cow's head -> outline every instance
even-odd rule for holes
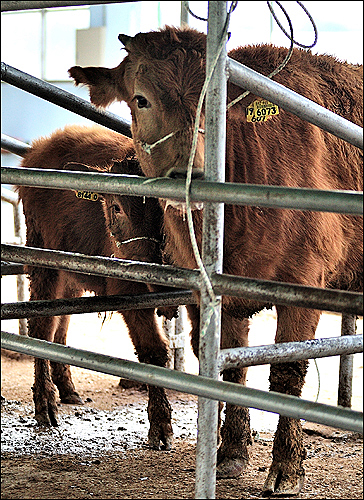
[[[124,195],[115,195],[109,194],[104,196],[104,208],[106,220],[108,228],[115,239],[119,250],[117,255],[122,258],[158,263],[162,263],[162,233],[163,213],[157,199],[147,197]],[[121,162],[115,162],[109,173],[119,174],[136,175],[143,175],[138,162],[135,158],[129,158]]]
[[[73,67],[68,72],[77,84],[86,84],[89,88],[91,101],[97,106],[105,107],[116,100],[126,101],[132,113],[132,133],[136,150],[144,174],[152,177],[163,176],[172,169],[182,172],[186,170],[190,151],[196,110],[205,75],[205,55],[206,35],[191,29],[180,29],[168,27],[160,31],[138,34],[134,37],[118,35],[128,54],[118,67],[112,69],[92,67]],[[203,170],[204,136],[199,132],[197,150],[194,161],[194,168]],[[203,112],[199,128],[204,128],[204,117]],[[155,143],[169,136],[164,142]],[[153,146],[148,152],[148,145]]]
[[[98,193],[103,206],[106,226],[110,234],[114,249],[115,256],[119,258],[140,261],[158,263],[162,263],[162,231],[163,215],[162,210],[156,198],[106,193]],[[130,175],[143,175],[139,163],[135,157],[130,156],[121,161],[114,161],[107,171],[96,167],[74,162],[65,164],[64,170],[81,171],[93,173],[108,172],[115,174]]]

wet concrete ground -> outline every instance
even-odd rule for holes
[[[148,423],[146,406],[144,402],[140,404],[133,403],[108,411],[98,410],[94,408],[72,406],[67,408],[63,404],[60,409],[59,420],[59,427],[53,428],[43,428],[38,426],[34,418],[34,409],[31,405],[12,400],[2,401],[1,430],[1,453],[11,452],[17,455],[30,455],[35,454],[45,456],[65,454],[75,454],[87,456],[102,456],[105,452],[129,450],[146,446],[149,423]],[[173,402],[174,411],[173,426],[175,439],[196,441],[196,430],[197,410],[195,402],[182,402]]]
[[[100,456],[109,451],[120,452],[124,450],[146,447],[149,426],[146,403],[132,403],[121,406],[109,411],[100,410],[84,406],[76,406],[60,405],[59,412],[59,427],[47,428],[39,427],[34,418],[34,410],[33,405],[13,400],[3,400],[1,415],[1,449],[2,453],[10,452],[16,455],[31,455],[35,453],[44,456],[49,456],[57,454],[75,454],[89,456]],[[173,401],[172,423],[174,434],[174,439],[195,442],[197,437],[197,401]],[[278,420],[278,415],[251,409],[251,426],[254,434],[273,430]]]

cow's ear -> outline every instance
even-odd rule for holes
[[[80,163],[76,162],[68,162],[63,166],[63,170],[66,170],[78,172],[86,172],[99,173],[104,171],[99,168]],[[105,199],[105,194],[99,192],[95,193],[87,190],[84,190],[82,186],[80,186],[79,189],[75,190],[78,198],[83,198],[87,200],[91,200],[95,201],[99,200],[101,201]],[[80,193],[84,193],[84,195],[79,195]]]
[[[114,162],[110,170],[110,173],[124,174],[129,175],[144,176],[139,163],[135,156],[131,157],[127,157],[122,161],[114,161]]]
[[[123,34],[119,34],[118,36],[118,40],[122,43],[125,49],[129,52],[132,40],[133,40],[133,37]]]
[[[126,100],[126,91],[124,83],[124,75],[125,65],[124,61],[117,67],[112,69],[101,67],[86,67],[74,66],[68,70],[69,76],[74,79],[75,85],[86,85],[89,87],[90,99],[93,104],[104,108],[111,104],[112,102]]]

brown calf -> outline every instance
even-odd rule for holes
[[[91,201],[80,199],[71,191],[19,186],[17,190],[23,205],[26,223],[28,246],[99,256],[114,256],[118,258],[150,262],[161,262],[161,231],[162,211],[156,199],[128,196],[104,195],[103,200]],[[49,137],[35,140],[20,165],[27,168],[39,168],[105,171],[134,175],[142,175],[138,162],[135,158],[132,140],[115,132],[99,127],[69,126],[54,133]],[[29,267],[30,287],[30,300],[35,300],[80,297],[86,291],[92,291],[99,295],[128,295],[148,292],[148,286],[141,283],[38,267]],[[36,418],[39,424],[57,426],[57,408],[54,384],[57,385],[62,403],[83,404],[75,389],[68,365],[51,362],[51,374],[48,361],[35,358],[35,380],[33,390]],[[164,367],[168,359],[168,342],[159,327],[153,309],[125,311],[121,313],[125,321],[139,361]],[[148,416],[150,421],[149,442],[152,447],[159,449],[161,441],[168,450],[172,442],[171,410],[164,389],[149,386]],[[70,316],[29,318],[29,336],[65,345]]]
[[[167,27],[159,31],[119,37],[127,52],[125,59],[114,69],[72,67],[69,72],[75,83],[88,85],[92,103],[103,108],[115,100],[126,100],[132,113],[132,133],[137,154],[144,174],[153,177],[166,175],[172,167],[177,171],[186,170],[198,100],[205,76],[206,36],[194,30]],[[320,287],[337,288],[356,291],[362,289],[362,218],[343,215],[227,205],[225,209],[224,273]],[[358,149],[283,110],[267,121],[255,123],[248,120],[248,106],[260,98],[250,94],[229,110],[227,120],[226,181],[231,182],[328,189],[362,190],[362,155]],[[357,124],[362,126],[362,67],[347,64],[327,55],[316,55],[296,48],[289,63],[274,79],[280,83]],[[273,460],[264,488],[265,493],[294,494],[301,489],[304,478],[303,462],[305,455],[300,420],[280,416],[273,447]],[[221,445],[218,451],[218,477],[238,476],[248,463],[247,446],[250,442],[249,416],[248,409],[227,405]],[[162,200],[167,257],[176,265],[191,268],[196,266],[190,243],[186,221],[179,210]],[[247,318],[264,308],[267,304],[239,298],[223,297],[222,348],[245,344],[248,327]],[[276,305],[278,316],[276,342],[313,339],[321,311]],[[287,53],[287,49],[267,45],[242,47],[230,52],[229,56],[265,75],[276,69]],[[305,379],[307,361],[271,365],[270,390],[299,396]],[[193,169],[204,169],[204,136],[200,133]],[[224,380],[245,383],[245,369],[224,372]],[[196,209],[193,213],[197,238],[201,244],[202,213]],[[236,98],[243,90],[234,85],[228,84],[228,103]],[[174,134],[149,151],[144,146],[153,143],[169,134]],[[204,127],[204,116],[202,112],[200,127]],[[196,353],[198,338],[193,338]]]

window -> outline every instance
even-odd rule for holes
[[[76,30],[90,28],[90,11],[88,6],[79,8],[48,9],[31,11],[2,13],[2,28],[1,32],[2,54],[2,61],[20,70],[42,79],[50,81],[68,80],[67,70],[76,63]]]

